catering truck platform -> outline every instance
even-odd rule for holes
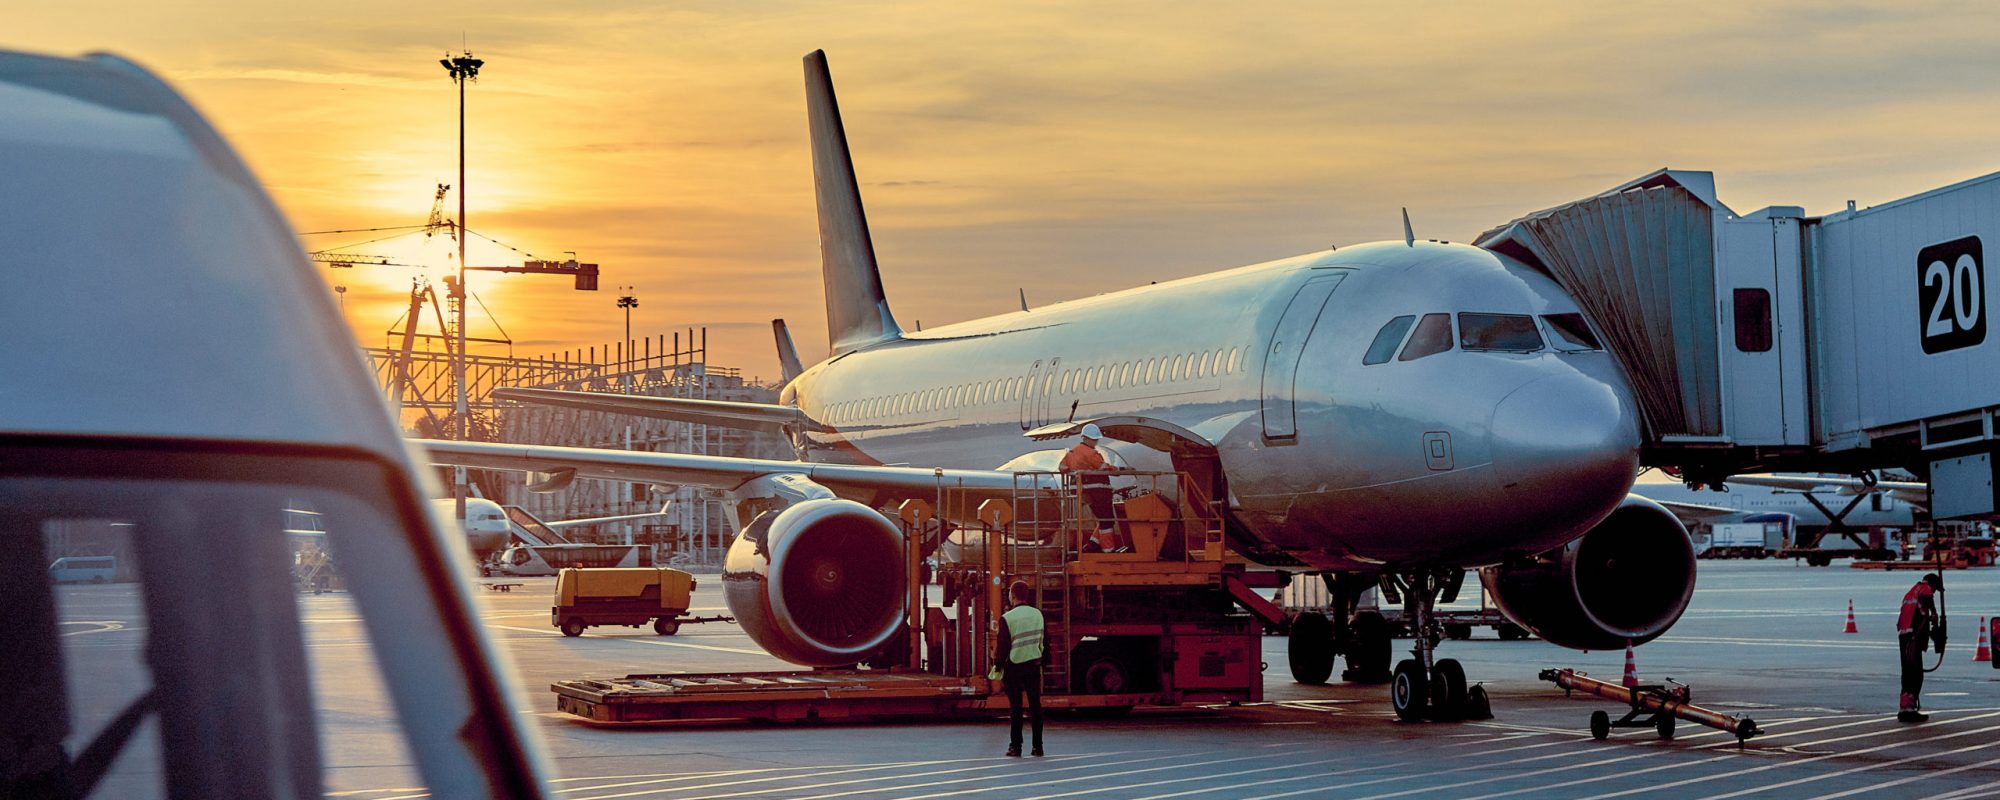
[[[1255,592],[1268,573],[1251,573],[1224,548],[1221,519],[1211,494],[1179,473],[1121,472],[1116,528],[1123,552],[1084,552],[1096,525],[1083,510],[1075,476],[1019,472],[1021,489],[1011,501],[989,498],[975,508],[938,516],[930,502],[908,501],[899,508],[906,544],[906,633],[872,662],[887,666],[749,673],[647,674],[557,681],[552,687],[560,711],[591,722],[622,723],[691,719],[821,720],[881,716],[977,714],[1007,707],[997,681],[988,680],[991,647],[1006,588],[1017,580],[1029,584],[1046,619],[1043,706],[1112,716],[1142,705],[1251,702],[1262,699],[1262,634],[1266,626],[1284,626],[1283,612]],[[943,604],[928,607],[918,575],[927,553],[939,554]],[[949,530],[940,519],[978,519],[977,526]],[[939,500],[948,507],[961,501],[945,489]],[[1064,487],[1053,502],[1046,487],[1055,485]]]

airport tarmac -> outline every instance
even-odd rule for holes
[[[1624,652],[1575,653],[1535,641],[1502,642],[1485,629],[1441,648],[1492,693],[1495,719],[1480,722],[1404,723],[1393,718],[1383,685],[1296,685],[1285,671],[1285,640],[1266,637],[1266,703],[1237,707],[1148,709],[1111,721],[1051,716],[1045,758],[1007,759],[1005,719],[879,724],[754,724],[593,727],[554,712],[550,681],[584,676],[783,669],[731,624],[692,625],[672,638],[630,628],[595,628],[579,639],[563,638],[547,620],[551,579],[505,579],[525,585],[510,593],[480,592],[484,623],[519,673],[515,688],[547,742],[557,798],[622,798],[1255,797],[1430,798],[1690,796],[2000,798],[2000,671],[1972,660],[1979,617],[2000,612],[2000,570],[1948,572],[1946,601],[1953,635],[1943,666],[1924,684],[1931,723],[1909,727],[1893,721],[1897,690],[1893,622],[1902,593],[1919,575],[1765,562],[1703,562],[1693,605],[1670,634],[1637,650],[1639,677],[1650,683],[1669,677],[1692,685],[1696,703],[1753,717],[1765,733],[1740,751],[1728,735],[1682,721],[1675,741],[1663,742],[1649,729],[1615,732],[1609,741],[1592,741],[1584,727],[1591,711],[1620,712],[1615,704],[1583,695],[1571,698],[1535,677],[1543,667],[1570,666],[1616,681]],[[425,797],[372,670],[360,623],[346,594],[302,595],[331,796],[378,800]],[[86,735],[141,690],[113,677],[141,659],[144,630],[133,586],[67,586],[61,591],[69,655],[86,679],[70,689]],[[149,724],[98,796],[141,796],[157,780]],[[696,592],[696,613],[721,613],[719,581],[708,575]],[[1854,601],[1860,634],[1842,634],[1848,599]]]

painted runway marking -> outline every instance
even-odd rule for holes
[[[1111,772],[1095,772],[1082,776],[1050,780],[1014,781],[1009,783],[1007,789],[1034,786],[1044,786],[1112,777],[1251,760],[1268,760],[1268,754],[1259,753],[1251,755],[1195,762],[1178,762],[1161,766]],[[822,800],[869,792],[899,792],[904,790],[1002,777],[1017,779],[1022,776],[985,776],[974,778],[875,788],[801,798],[796,800]],[[898,800],[925,800],[932,798],[977,794],[993,791],[990,786],[902,797]],[[1051,773],[1082,769],[1096,770],[1108,764],[1086,764],[1054,770],[1037,770],[1032,774],[1037,777]],[[1176,756],[1163,756],[1144,761],[1159,760]]]
[[[1817,800],[1831,800],[1864,792],[1875,791],[1922,780],[1926,780],[1980,768],[2000,765],[2000,758],[1997,758],[1942,770],[1928,771],[1917,775],[1857,788],[1833,794],[1819,795]],[[1970,787],[1984,789],[1990,786]]]
[[[1594,796],[1601,799],[1673,789],[1693,784],[1763,772],[1774,769],[1810,764],[1834,758],[1851,757],[1901,747],[1999,730],[2000,726],[1982,728],[1914,740],[1894,742],[1839,754],[1831,754],[1796,760],[1780,761],[1749,768],[1707,776],[1648,786]],[[1735,796],[1739,792],[1718,797]]]
[[[685,648],[761,656],[767,655],[764,651],[709,645],[705,645],[651,638],[629,637],[595,637],[592,641],[610,641]],[[558,631],[524,628],[500,625],[488,625],[489,628],[536,634],[546,637],[565,637]]]
[[[1836,777],[1867,772],[1940,757],[2000,746],[2000,742],[1988,742],[1934,753],[1925,753],[1885,762],[1854,767],[1829,773],[1808,776],[1784,782],[1710,796],[1711,800],[1721,800],[1746,794],[1804,784]],[[2000,730],[2000,726],[1995,726],[1985,730]]]
[[[1337,762],[1338,758],[1281,765],[1231,772],[1133,784],[1124,784],[1050,795],[1035,795],[1039,799],[1067,797],[1114,791],[1126,791],[1149,787],[1203,780],[1212,780],[1283,769],[1290,769]],[[1387,765],[1372,765],[1316,774],[1322,777],[1331,777],[1393,766],[1405,766],[1406,762]],[[915,800],[909,797],[898,800]]]
[[[1836,649],[1894,649],[1897,645],[1892,642],[1846,642],[1830,640],[1795,640],[1665,635],[1654,641],[1677,644],[1714,644],[1734,646],[1749,646]]]
[[[863,783],[880,778],[865,778],[829,782],[778,787],[726,794],[693,796],[684,800],[716,800],[782,791],[789,792]],[[822,798],[847,796],[866,793],[878,793],[979,780],[986,780],[997,776],[982,776],[899,786],[878,786],[818,796]],[[1177,758],[1174,754],[1116,761],[1083,763],[1051,769],[1038,770],[1036,775],[1082,769],[1099,769],[1104,767]],[[996,769],[1022,763],[1019,758],[1001,758],[1002,763],[968,768],[952,769],[902,775],[884,776],[890,780],[897,780]],[[1080,757],[1057,757],[1043,760],[1049,762],[1077,761]],[[989,787],[966,791],[943,793],[952,795],[990,791]],[[795,795],[786,795],[793,800],[800,800]]]

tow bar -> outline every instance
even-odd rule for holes
[[[1672,685],[1643,685],[1628,687],[1594,678],[1572,669],[1543,669],[1538,678],[1554,683],[1568,694],[1578,691],[1629,704],[1630,711],[1615,721],[1603,710],[1592,713],[1589,730],[1595,739],[1604,740],[1613,728],[1653,727],[1661,739],[1672,740],[1676,718],[1715,728],[1735,735],[1740,749],[1746,741],[1762,732],[1749,717],[1734,717],[1692,705],[1690,687],[1668,680]]]

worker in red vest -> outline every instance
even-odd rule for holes
[[[1083,500],[1097,521],[1097,532],[1083,546],[1085,552],[1108,552],[1121,549],[1116,535],[1112,496],[1108,476],[1101,474],[1086,474],[1078,477]],[[1116,469],[1104,457],[1096,446],[1102,435],[1098,425],[1092,423],[1082,426],[1081,441],[1066,452],[1060,463],[1059,469],[1062,473],[1111,471]]]
[[[1897,626],[1901,673],[1901,693],[1898,720],[1907,723],[1921,723],[1929,718],[1920,711],[1920,694],[1924,676],[1923,655],[1927,644],[1934,642],[1937,651],[1941,656],[1946,644],[1946,631],[1940,622],[1934,595],[1943,590],[1943,579],[1935,572],[1926,575],[1907,592],[1903,600]]]

